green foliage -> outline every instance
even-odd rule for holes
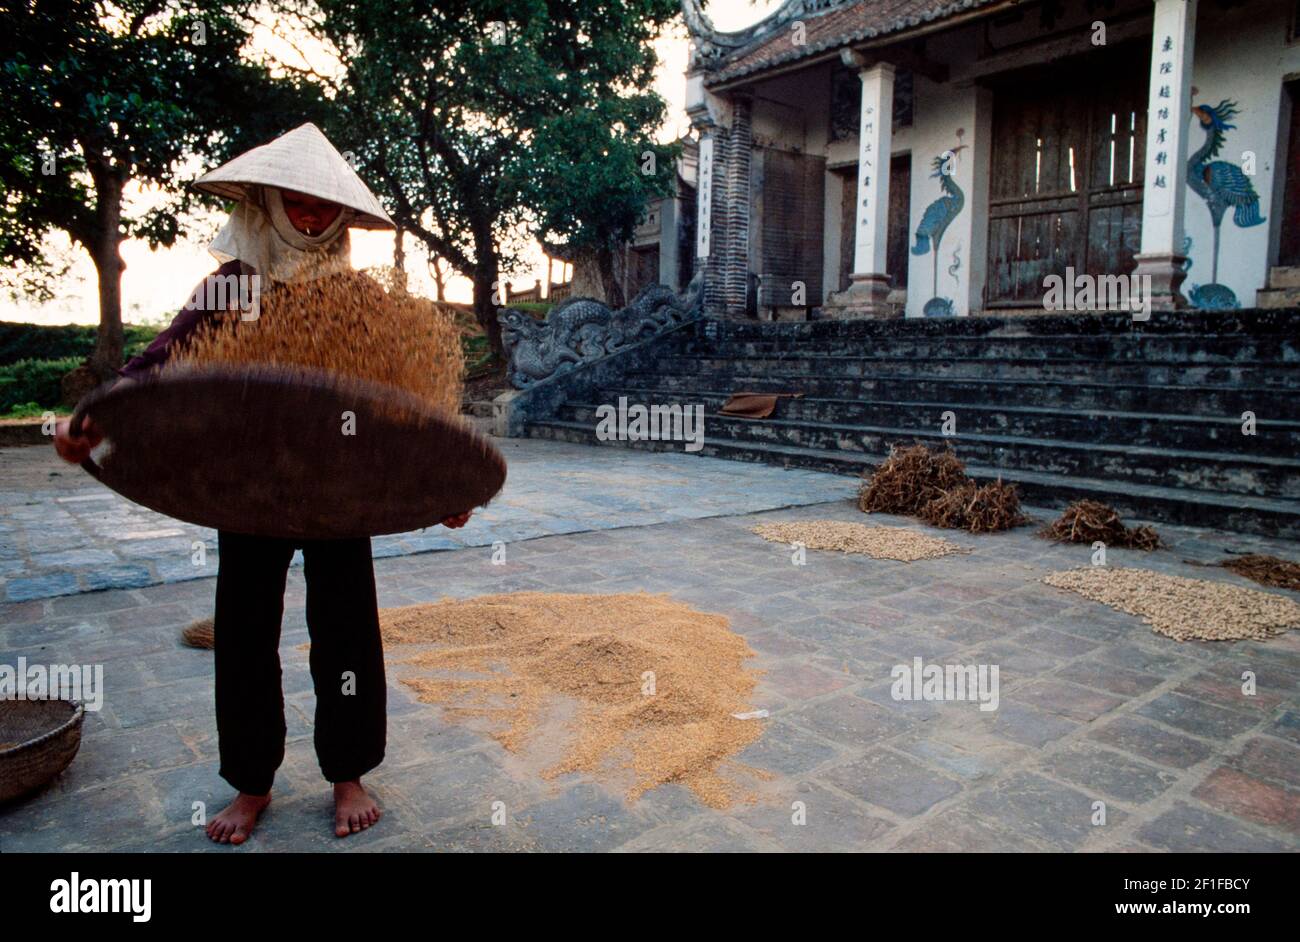
[[[57,415],[62,416],[70,414],[70,410],[61,405],[54,407],[44,406],[35,402],[30,402],[12,406],[7,412],[0,412],[0,418],[15,419],[41,418],[48,412],[52,411]]]
[[[556,305],[548,301],[546,302],[515,302],[510,304],[509,307],[529,314],[538,319],[544,319],[551,308]]]
[[[320,113],[315,89],[299,80],[278,80],[240,55],[251,35],[247,0],[118,0],[111,6],[86,0],[58,3],[40,1],[0,5],[0,188],[6,196],[0,208],[0,267],[0,285],[46,298],[65,261],[47,256],[44,239],[56,228],[90,251],[134,235],[155,246],[172,244],[182,233],[186,217],[198,195],[183,186],[182,167],[195,155],[216,162]],[[166,199],[159,205],[118,221],[112,209],[128,180],[158,186]]]
[[[474,376],[488,367],[492,359],[492,351],[487,337],[482,334],[470,336],[463,336],[462,341],[466,370],[466,376]]]
[[[650,201],[672,194],[675,183],[675,161],[681,146],[657,144],[650,133],[663,119],[664,103],[656,96],[641,95],[629,98],[614,97],[594,102],[589,107],[549,117],[537,136],[525,191],[529,205],[536,216],[538,233],[544,241],[563,243],[576,248],[611,247],[630,240],[634,229],[643,220]]]
[[[41,360],[27,359],[0,367],[0,414],[6,413],[18,406],[25,408],[55,409],[61,405],[61,378],[82,363],[82,357],[66,357],[53,360]]]
[[[333,88],[331,128],[361,158],[361,169],[387,201],[398,223],[475,283],[475,308],[483,322],[492,283],[521,247],[509,237],[520,225],[536,236],[576,242],[625,237],[672,174],[672,150],[653,144],[652,135],[664,115],[664,101],[651,90],[656,59],[651,41],[679,9],[675,0],[446,0],[433,6],[418,0],[284,0],[305,16],[316,10],[309,31],[338,54],[347,76]],[[655,173],[642,174],[641,157],[647,150],[655,155]]]
[[[51,326],[16,322],[0,322],[0,366],[11,365],[22,359],[50,360],[77,357],[84,359],[90,355],[95,346],[97,327],[78,325]],[[126,358],[137,355],[155,338],[160,329],[155,326],[130,325],[125,328]]]

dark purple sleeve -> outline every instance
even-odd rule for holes
[[[206,289],[211,278],[242,274],[240,262],[236,260],[224,264],[197,287],[187,303],[167,328],[160,332],[143,352],[126,363],[118,372],[120,376],[130,379],[141,379],[157,370],[168,360],[174,343],[182,342],[214,313],[205,306],[205,300],[208,296]]]

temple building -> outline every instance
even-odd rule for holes
[[[717,316],[781,319],[959,315],[1043,310],[1048,276],[1138,274],[1157,309],[1294,306],[1300,298],[1300,3],[1287,0],[791,0],[757,24],[734,34],[715,30],[698,0],[682,0],[693,44],[686,104],[699,139],[694,265],[705,267],[706,311]]]

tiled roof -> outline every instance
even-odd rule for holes
[[[731,53],[705,79],[706,84],[713,85],[860,41],[897,32],[993,4],[999,0],[858,0],[804,19],[807,43],[796,45],[792,42],[792,31],[788,23],[754,44]]]

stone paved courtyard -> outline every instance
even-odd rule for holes
[[[694,458],[683,453],[648,454],[631,463],[618,451],[531,440],[502,440],[498,442],[509,463],[508,481],[502,493],[464,528],[454,531],[436,527],[420,532],[378,537],[372,543],[375,558],[524,540],[542,536],[732,514],[822,501],[850,495],[853,483],[843,478],[801,470],[782,472],[768,467]],[[216,531],[179,522],[135,504],[99,484],[82,470],[59,461],[51,448],[0,448],[0,601],[19,601],[110,588],[131,588],[216,575]],[[205,559],[196,562],[194,542],[205,542]]]
[[[214,847],[190,821],[194,801],[215,812],[232,794],[217,771],[210,654],[178,645],[179,628],[212,612],[210,577],[20,600],[0,605],[0,663],[104,663],[105,707],[87,716],[82,751],[62,777],[34,798],[0,809],[0,851],[534,850],[878,850],[1295,851],[1300,839],[1300,633],[1263,643],[1179,643],[1155,634],[1138,620],[1038,582],[1048,571],[1088,564],[1091,548],[1055,546],[1033,537],[1033,527],[989,536],[943,533],[972,552],[913,564],[809,551],[805,566],[792,565],[790,550],[747,532],[757,522],[827,517],[860,521],[848,479],[688,457],[508,442],[512,481],[501,519],[489,519],[458,548],[377,559],[381,606],[507,591],[657,592],[726,616],[758,653],[754,708],[770,710],[762,737],[737,758],[771,774],[752,803],[712,811],[679,786],[660,786],[632,805],[594,779],[576,775],[544,783],[533,765],[409,696],[400,666],[390,667],[388,758],[368,780],[387,812],[378,827],[342,841],[332,837],[329,792],[314,762],[302,571],[291,571],[282,643],[290,743],[272,805],[248,846]],[[5,457],[3,558],[14,563],[9,583],[64,572],[86,589],[103,557],[74,556],[40,571],[22,570],[42,554],[119,552],[111,531],[130,525],[184,528],[169,521],[124,521],[129,504],[99,500],[114,526],[95,522],[95,500],[66,502],[68,481],[49,485],[34,453]],[[1000,664],[1000,708],[985,714],[973,703],[899,702],[890,697],[890,668],[919,656],[931,662]],[[1219,561],[1225,548],[1261,550],[1297,560],[1299,545],[1161,526],[1170,548],[1153,554],[1109,550],[1109,562],[1252,585],[1221,570],[1193,567],[1183,560]],[[507,564],[492,564],[493,539],[507,541]],[[871,517],[872,521],[936,532],[903,518]],[[1241,674],[1257,674],[1257,694],[1242,695]],[[509,822],[491,825],[494,802],[503,802]],[[147,558],[150,576],[177,547]],[[1105,802],[1105,825],[1093,824],[1097,801]],[[807,824],[791,822],[800,802]],[[564,534],[578,518],[594,522]]]

